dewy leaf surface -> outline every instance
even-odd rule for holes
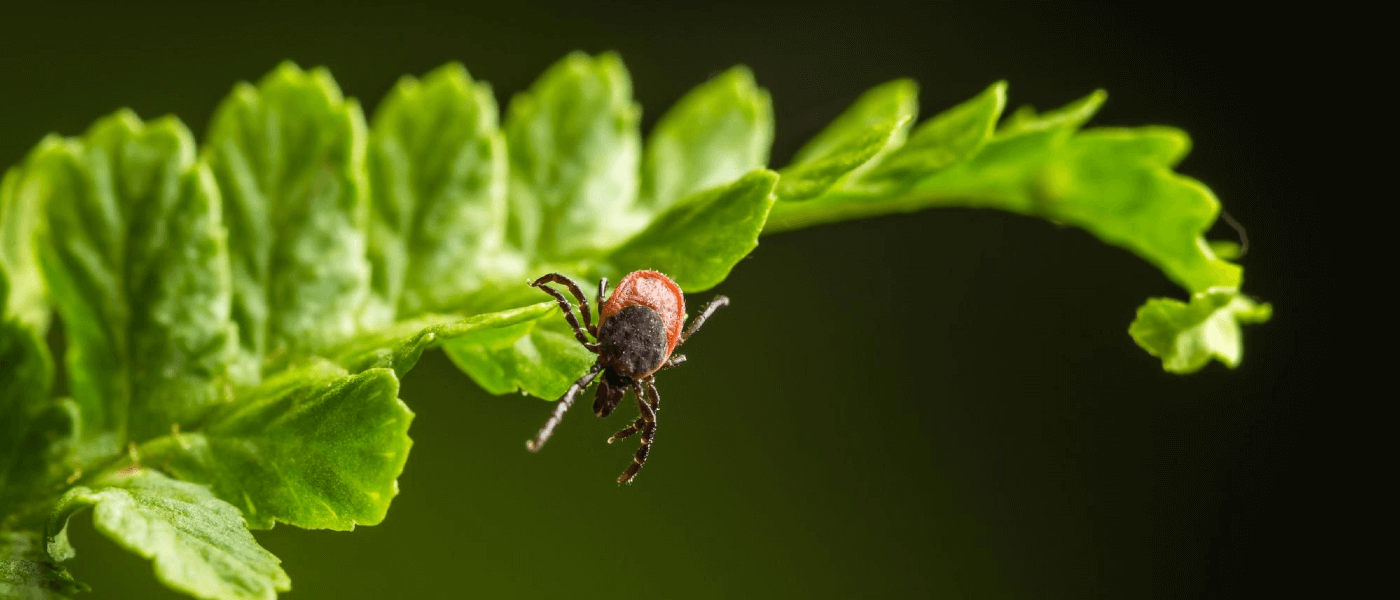
[[[373,525],[382,521],[393,497],[412,442],[406,433],[414,414],[397,397],[398,381],[391,369],[376,368],[353,376],[340,369],[314,366],[272,378],[235,408],[213,417],[199,433],[175,433],[140,446],[138,453],[143,465],[156,467],[185,481],[208,484],[217,496],[238,507],[252,528],[269,528],[278,521],[306,528],[350,530],[357,524]]]
[[[527,90],[511,99],[505,126],[510,163],[510,242],[527,254],[557,260],[588,255],[615,245],[646,224],[644,216],[634,212],[638,189],[638,172],[641,142],[639,129],[640,109],[631,99],[631,80],[618,55],[607,53],[594,57],[574,52],[552,66]]]
[[[286,62],[253,86],[239,83],[216,111],[203,152],[223,194],[225,219],[229,232],[233,294],[233,315],[240,328],[240,337],[245,381],[256,378],[255,370],[267,354],[279,352],[306,353],[344,341],[363,325],[382,326],[383,311],[365,316],[375,322],[361,323],[362,310],[367,299],[370,276],[364,233],[368,216],[365,121],[357,102],[345,100],[328,72],[322,69],[306,72]]]
[[[63,600],[75,593],[88,591],[88,587],[75,581],[63,567],[52,564],[44,554],[43,545],[36,534],[13,532],[0,532],[0,598],[20,600]]]
[[[705,291],[722,281],[737,262],[753,250],[774,201],[773,191],[779,177],[775,172],[760,169],[731,184],[698,193],[674,205],[656,217],[649,226],[613,253],[609,260],[618,267],[616,271],[619,275],[635,270],[654,269],[666,273],[686,292]]]
[[[1151,299],[1139,309],[1129,332],[1138,345],[1161,360],[1166,371],[1183,374],[1198,371],[1214,358],[1232,369],[1239,364],[1243,353],[1240,325],[1266,322],[1272,315],[1271,305],[1257,303],[1229,288],[1216,288],[1192,295],[1189,304],[1174,299],[1160,298]]]
[[[257,544],[235,507],[213,496],[204,486],[170,479],[149,469],[135,469],[97,479],[89,486],[77,486],[64,495],[50,520],[47,533],[47,555],[62,563],[75,556],[65,531],[70,517],[76,512],[91,505],[95,528],[124,548],[152,561],[157,578],[173,589],[200,598],[219,600],[274,600],[278,591],[290,590],[290,580],[280,565],[280,560]]]
[[[194,165],[194,139],[178,120],[166,117],[146,124],[126,110],[94,123],[81,139],[45,143],[27,165],[25,186],[36,185],[49,222],[42,259],[44,272],[68,336],[68,363],[72,393],[82,410],[84,430],[95,434],[110,429],[111,437],[100,444],[111,449],[164,432],[226,398],[226,366],[235,347],[237,333],[229,318],[230,284],[218,193],[208,172]]]
[[[659,211],[696,192],[732,182],[751,171],[766,166],[774,132],[771,100],[767,91],[756,86],[751,72],[746,67],[734,67],[711,80],[692,89],[661,117],[648,139],[641,175],[642,192],[641,202],[650,209]]]
[[[901,79],[889,82],[869,90],[800,149],[791,163],[782,170],[777,193],[781,201],[802,201],[818,196],[845,178],[853,176],[878,156],[903,144],[918,110],[917,87],[913,81]]]
[[[504,138],[497,126],[497,108],[489,85],[473,81],[462,66],[456,63],[439,68],[419,81],[408,76],[401,80],[383,101],[374,116],[370,132],[369,161],[373,194],[370,255],[375,300],[391,318],[460,307],[463,299],[492,279],[523,278],[523,257],[504,248],[508,167]]]

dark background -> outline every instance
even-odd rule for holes
[[[659,378],[666,405],[651,462],[632,487],[612,483],[633,450],[602,444],[631,414],[600,422],[578,409],[539,456],[521,448],[552,407],[535,399],[487,396],[435,351],[405,379],[402,396],[416,412],[413,452],[386,523],[350,534],[281,528],[258,535],[293,575],[291,598],[500,597],[773,597],[1124,598],[1247,597],[1310,580],[1318,519],[1305,498],[1320,478],[1307,351],[1316,345],[1306,327],[1318,319],[1302,283],[1313,276],[1302,194],[1288,175],[1308,160],[1294,135],[1311,90],[1326,87],[1291,26],[1184,10],[1051,5],[901,7],[868,2],[764,8],[736,5],[684,9],[515,2],[509,6],[239,5],[10,6],[0,21],[0,166],[14,164],[48,131],[77,135],[95,118],[126,105],[147,118],[175,112],[198,133],[233,82],[258,78],[282,59],[329,67],[346,93],[372,108],[397,79],[456,59],[494,86],[501,104],[569,50],[622,52],[649,125],[689,88],[737,62],[749,65],[775,98],[777,166],[864,89],[900,75],[918,79],[924,116],[966,99],[996,79],[1009,79],[1011,104],[1051,108],[1103,86],[1111,96],[1094,125],[1172,124],[1190,132],[1197,146],[1179,170],[1206,182],[1250,232],[1245,290],[1275,304],[1274,322],[1246,330],[1246,362],[1234,372],[1215,364],[1188,378],[1167,374],[1125,334],[1137,306],[1150,296],[1184,294],[1147,264],[1080,231],[1001,213],[943,209],[771,236],[716,290],[734,299],[689,346],[690,363]],[[95,588],[91,598],[169,598],[144,561],[117,549],[77,518],[75,574]]]

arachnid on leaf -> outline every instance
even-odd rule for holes
[[[664,274],[648,270],[634,272],[623,278],[611,296],[607,295],[607,277],[600,280],[596,298],[599,308],[599,324],[593,325],[588,303],[577,284],[563,275],[551,272],[530,284],[545,291],[556,299],[577,340],[598,358],[588,372],[572,384],[560,399],[553,414],[534,438],[525,444],[530,451],[539,451],[579,394],[595,380],[599,381],[593,410],[599,418],[609,416],[631,388],[641,414],[633,424],[608,438],[609,444],[641,432],[641,444],[632,463],[618,479],[619,483],[629,483],[645,463],[656,431],[659,396],[654,379],[655,372],[682,364],[687,357],[673,352],[699,329],[714,312],[729,303],[728,297],[716,296],[684,330],[685,312],[684,297],[678,285]],[[581,328],[565,295],[549,286],[548,282],[565,285],[579,303],[584,323]],[[589,334],[598,341],[589,342]]]
[[[700,292],[721,284],[765,236],[816,225],[942,207],[998,209],[1079,228],[1141,257],[1183,288],[1190,301],[1151,299],[1129,333],[1170,372],[1189,373],[1217,361],[1233,368],[1242,357],[1241,325],[1265,321],[1271,309],[1244,293],[1235,255],[1204,237],[1222,208],[1208,187],[1174,170],[1191,146],[1185,132],[1165,127],[1083,128],[1107,96],[1098,91],[1055,111],[1006,110],[1007,84],[996,82],[960,105],[919,120],[918,85],[903,78],[874,87],[803,145],[786,165],[769,164],[775,129],[772,99],[747,68],[737,65],[684,95],[645,135],[630,76],[619,55],[573,53],[559,61],[501,109],[492,88],[455,63],[399,82],[368,117],[326,71],[283,63],[256,83],[239,83],[218,106],[201,138],[175,116],[146,120],[125,109],[98,120],[80,136],[46,136],[23,160],[0,173],[0,597],[57,597],[82,587],[63,566],[76,552],[62,535],[69,515],[91,506],[98,531],[149,560],[166,586],[199,598],[272,600],[291,583],[279,563],[246,531],[283,525],[346,531],[385,520],[413,443],[408,434],[415,414],[399,396],[401,379],[435,346],[487,392],[562,399],[529,448],[538,451],[578,394],[597,380],[596,414],[607,417],[631,390],[642,416],[608,441],[640,435],[641,447],[619,482],[631,482],[648,456],[660,403],[653,375],[686,359],[674,351],[728,300],[718,296],[686,328],[683,289]],[[554,270],[599,280],[597,324],[577,284],[555,273],[533,282],[557,299],[571,330],[520,280]],[[46,341],[59,322],[66,351],[57,358]],[[582,327],[563,293],[547,283],[566,285],[583,310]],[[608,297],[605,281],[628,274]]]

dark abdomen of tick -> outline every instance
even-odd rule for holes
[[[619,375],[630,378],[640,378],[658,369],[667,358],[667,340],[665,326],[660,316],[648,306],[634,305],[622,309],[602,324],[598,334],[600,355],[599,362]]]

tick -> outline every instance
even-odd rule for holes
[[[619,483],[629,483],[646,461],[656,432],[660,398],[654,380],[655,372],[682,364],[687,357],[674,351],[697,331],[714,312],[730,302],[725,296],[716,296],[685,329],[685,302],[680,287],[667,276],[655,271],[636,271],[625,276],[611,295],[607,295],[608,279],[600,280],[596,298],[599,309],[599,324],[594,326],[587,301],[575,282],[557,273],[546,274],[530,284],[541,289],[556,299],[577,340],[598,358],[588,372],[571,385],[558,402],[556,409],[535,437],[525,443],[528,450],[537,452],[549,438],[578,395],[597,379],[598,383],[594,411],[598,417],[608,417],[631,389],[641,415],[631,424],[606,440],[610,444],[640,433],[641,444],[630,465],[618,479]],[[564,284],[578,302],[584,320],[581,328],[566,297],[548,283]]]

